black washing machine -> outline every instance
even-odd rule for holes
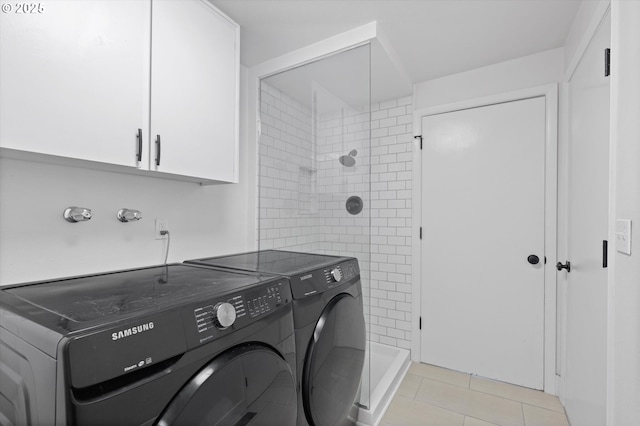
[[[25,425],[295,425],[297,416],[294,333],[290,285],[286,278],[266,274],[224,270],[180,264],[161,266],[4,287],[0,289],[0,424]]]
[[[358,410],[355,404],[358,395],[365,355],[366,334],[362,300],[360,274],[357,259],[353,258],[275,250],[267,250],[226,256],[192,260],[188,263],[257,272],[278,274],[289,278],[293,299],[293,310],[295,331],[298,387],[298,425],[329,426],[354,423],[357,419]]]

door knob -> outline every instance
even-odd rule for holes
[[[528,256],[527,260],[530,264],[534,265],[538,264],[540,260],[538,256],[533,254]]]
[[[566,269],[568,273],[569,272],[571,271],[571,266],[569,261],[566,261],[565,265],[560,262],[557,262],[556,267],[558,271],[561,271],[562,269]]]

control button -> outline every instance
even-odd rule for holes
[[[214,323],[216,327],[222,330],[226,329],[234,323],[236,319],[236,310],[232,304],[225,302],[221,302],[216,304],[214,308]]]
[[[337,267],[330,271],[332,277],[335,281],[336,282],[340,282],[342,279],[342,274],[341,270]]]

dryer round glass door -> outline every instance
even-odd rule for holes
[[[346,418],[356,399],[360,383],[365,354],[366,331],[361,301],[347,293],[342,293],[333,298],[324,309],[316,325],[305,359],[302,387],[304,408],[307,421],[314,426],[340,425]]]
[[[295,425],[297,414],[295,381],[290,367],[276,351],[266,346],[252,343],[247,343],[232,348],[217,356],[188,381],[167,406],[157,422],[156,426],[203,425],[242,425],[246,424],[267,425]]]

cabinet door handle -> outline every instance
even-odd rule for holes
[[[161,155],[161,142],[160,135],[157,135],[156,144],[156,159],[155,157],[156,166],[158,166],[160,165]]]
[[[139,128],[138,130],[137,137],[138,146],[137,147],[137,152],[136,157],[138,162],[140,162],[142,158],[142,129]]]

